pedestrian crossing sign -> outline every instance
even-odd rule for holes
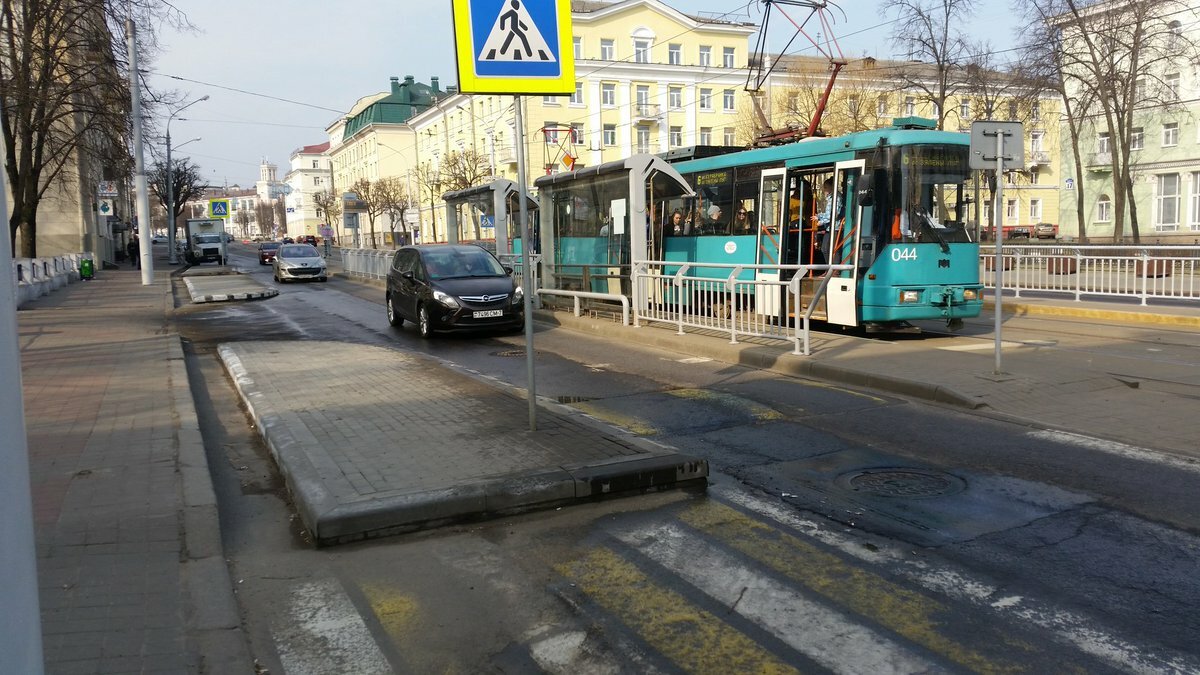
[[[528,94],[573,94],[575,90],[574,57],[572,38],[570,0],[453,0],[453,8],[459,83],[459,91],[466,93]]]
[[[209,216],[215,218],[224,218],[229,216],[229,199],[213,199],[209,201]]]

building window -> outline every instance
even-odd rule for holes
[[[1163,230],[1173,230],[1178,227],[1179,219],[1180,181],[1179,174],[1162,174],[1157,177],[1157,212],[1155,224],[1156,229]]]
[[[1144,146],[1144,129],[1141,127],[1136,127],[1131,130],[1130,143],[1130,150],[1141,150]]]
[[[1137,103],[1146,99],[1146,82],[1145,78],[1138,78],[1135,80],[1134,91],[1134,102]]]
[[[573,144],[581,144],[585,136],[585,127],[583,123],[573,122],[570,126],[570,139]]]
[[[314,177],[314,186],[318,186],[318,187],[322,185],[322,178],[320,177]]]
[[[1193,172],[1191,175],[1191,196],[1190,225],[1193,230],[1200,229],[1200,172]]]
[[[638,126],[636,129],[636,145],[635,152],[640,153],[648,153],[650,150],[650,129],[646,126]]]
[[[582,38],[578,36],[573,36],[573,51],[575,60],[580,60],[583,58],[582,53]]]
[[[643,39],[634,39],[634,60],[638,63],[650,63],[650,41]]]
[[[682,48],[682,44],[670,44],[668,47],[668,63],[671,65],[681,65],[682,59],[681,54]]]
[[[584,103],[584,90],[582,82],[575,82],[575,91],[571,96],[569,100],[571,104],[580,104]]]
[[[915,115],[915,99],[912,97],[906,97],[904,104],[904,114],[907,116],[911,116]]]
[[[733,112],[735,109],[735,91],[732,89],[725,89],[723,92],[723,110],[727,112]]]
[[[1018,105],[1016,101],[1010,101],[1008,104],[1008,120],[1016,120],[1018,115]]]
[[[859,111],[859,99],[857,95],[852,95],[848,97],[847,102],[849,113],[853,116],[857,116]]]
[[[610,39],[602,39],[600,47],[600,59],[608,61],[614,60],[614,41]]]
[[[601,104],[608,107],[615,106],[615,83],[602,83],[601,88]]]
[[[1105,194],[1101,194],[1097,203],[1097,222],[1110,222],[1112,217],[1112,205],[1110,197]]]
[[[1030,135],[1030,149],[1034,152],[1039,152],[1043,150],[1043,146],[1044,132],[1040,131],[1033,131]]]
[[[703,67],[711,66],[711,46],[699,46],[699,65]]]
[[[1031,222],[1036,223],[1041,222],[1042,216],[1042,204],[1041,199],[1031,199],[1029,205],[1029,214]]]
[[[708,88],[701,88],[700,93],[699,102],[701,110],[712,111],[711,97],[712,95],[712,90]]]
[[[1006,220],[1011,221],[1017,221],[1019,218],[1019,214],[1018,201],[1015,199],[1008,199],[1006,202]]]
[[[1176,72],[1167,74],[1164,77],[1164,81],[1167,92],[1166,92],[1168,100],[1178,100],[1180,95],[1180,74]]]
[[[960,99],[959,114],[960,118],[964,120],[970,119],[970,100],[968,99],[964,98]]]
[[[1163,125],[1162,140],[1163,147],[1177,146],[1179,137],[1179,127],[1178,123],[1166,123]]]
[[[1031,106],[1031,120],[1037,121],[1041,119],[1040,110],[1040,102],[1034,101]]]
[[[636,105],[640,108],[644,108],[649,105],[650,96],[649,91],[649,85],[636,85],[635,96]]]
[[[670,87],[668,91],[668,104],[670,108],[678,110],[682,108],[682,87]]]
[[[701,127],[699,134],[699,145],[712,145],[712,131],[711,127]]]
[[[735,48],[731,47],[723,47],[723,66],[726,68],[735,68]]]
[[[314,169],[318,169],[319,167],[319,160],[312,160],[312,168]]]
[[[554,143],[558,143],[560,139],[558,126],[555,121],[544,121],[544,136],[546,144]]]
[[[608,147],[615,146],[617,142],[616,139],[616,124],[604,124],[602,132],[602,139],[603,145]]]
[[[736,146],[736,129],[732,127],[726,127],[724,130],[724,145],[729,146]]]
[[[682,146],[682,126],[671,126],[669,132],[669,143],[670,147],[675,148]]]
[[[880,96],[877,100],[877,105],[876,112],[877,116],[885,116],[888,110],[887,99],[885,96]]]
[[[552,95],[543,95],[543,105],[558,105],[557,97]]]
[[[1039,172],[1036,167],[1030,169],[1030,184],[1035,185],[1039,184],[1040,176]]]
[[[1110,136],[1108,132],[1100,132],[1097,136],[1096,152],[1100,154],[1105,154],[1110,152]]]

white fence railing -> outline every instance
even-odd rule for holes
[[[736,344],[740,336],[785,340],[793,343],[793,353],[807,355],[811,352],[810,331],[811,318],[830,278],[825,272],[852,269],[849,265],[819,266],[784,265],[780,266],[691,263],[664,261],[641,261],[633,266],[634,325],[638,327],[643,320],[673,324],[681,335],[689,328],[729,333],[731,344]],[[801,281],[810,270],[821,275],[807,306],[801,302]],[[761,270],[779,277],[783,271],[792,272],[791,279],[739,279],[743,272]],[[673,274],[664,274],[663,269],[675,270]],[[799,318],[795,323],[787,317]]]
[[[1029,291],[1069,294],[1078,302],[1085,296],[1106,296],[1138,298],[1144,306],[1150,298],[1200,301],[1200,246],[1160,246],[1138,247],[1050,245],[1007,245],[1003,247],[1002,278],[1003,288],[1014,292],[1016,296]],[[981,249],[981,275],[985,286],[995,288],[995,253],[993,247],[986,245]]]

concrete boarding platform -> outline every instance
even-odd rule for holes
[[[423,357],[377,347],[337,342],[242,342],[220,345],[219,353],[287,483],[301,518],[317,545],[327,545],[618,495],[706,484],[708,462],[615,430],[568,409],[539,408],[537,431],[528,431],[528,402],[513,391],[454,370]]]
[[[193,303],[219,302],[268,298],[278,295],[278,289],[265,286],[248,275],[228,271],[230,268],[219,268],[227,271],[208,275],[188,276],[186,272],[182,275]]]

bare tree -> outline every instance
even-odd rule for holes
[[[971,24],[970,18],[977,0],[885,0],[880,8],[883,13],[895,12],[898,19],[892,36],[904,46],[911,64],[895,68],[893,78],[899,91],[920,91],[936,107],[938,128],[943,129],[947,113],[946,101],[965,87],[965,66],[968,50],[960,29]]]
[[[1089,154],[1081,139],[1095,133],[1098,142],[1090,163],[1111,165],[1114,240],[1123,239],[1126,214],[1133,242],[1140,242],[1138,211],[1133,192],[1135,174],[1131,156],[1139,125],[1159,114],[1179,109],[1180,74],[1200,58],[1198,46],[1182,28],[1181,18],[1195,21],[1185,0],[1137,0],[1095,3],[1082,0],[1024,0],[1025,11],[1048,26],[1046,34],[1057,53],[1055,63],[1062,81],[1061,92],[1070,119],[1076,119],[1081,126],[1071,129],[1077,164],[1077,175],[1082,176],[1079,157]],[[1085,189],[1081,179],[1078,190]]]
[[[255,204],[256,218],[258,222],[260,230],[265,233],[270,233],[270,238],[279,238],[280,234],[276,228],[275,211],[270,201],[257,200]]]
[[[375,181],[372,191],[374,198],[378,200],[382,213],[388,214],[394,247],[396,243],[395,232],[395,223],[398,218],[402,224],[404,231],[408,232],[408,228],[405,224],[405,213],[416,205],[415,197],[410,195],[404,181],[397,177],[387,176]]]
[[[156,163],[148,174],[149,184],[163,208],[172,214],[167,217],[168,228],[173,227],[184,210],[187,203],[202,196],[205,188],[205,183],[199,166],[193,163],[187,157],[172,161],[171,181],[174,204],[173,210],[167,203],[167,172],[165,163]]]
[[[251,221],[250,215],[248,210],[243,208],[234,212],[233,218],[233,222],[238,226],[240,233],[243,237],[250,237],[249,225]]]
[[[313,195],[313,202],[316,208],[318,217],[322,217],[326,220],[326,224],[332,229],[340,223],[342,209],[342,203],[340,194],[336,194],[331,190],[322,190]]]
[[[378,243],[376,239],[376,220],[385,210],[385,205],[381,198],[378,181],[371,181],[365,178],[361,178],[351,185],[350,191],[355,193],[364,204],[369,225],[370,233],[371,248],[378,248]]]
[[[21,256],[36,256],[39,205],[56,190],[75,183],[86,185],[95,180],[127,176],[132,163],[128,150],[129,106],[123,27],[126,17],[142,28],[143,65],[147,65],[153,48],[153,29],[165,20],[176,25],[186,22],[173,4],[144,0],[0,0],[0,91],[5,99],[0,124],[8,151],[5,167],[12,197],[9,231],[10,241],[15,245],[18,231],[21,235]]]
[[[880,92],[884,90],[883,84],[875,70],[875,59],[864,59],[843,67],[824,109],[820,129],[823,134],[833,136],[878,127],[883,122],[876,113],[876,101]],[[826,60],[811,58],[797,58],[789,66],[787,84],[774,92],[775,119],[782,121],[785,126],[800,132],[808,127],[829,82],[831,64]],[[747,116],[744,120],[752,122],[754,118]]]
[[[440,167],[443,187],[445,191],[461,190],[481,184],[484,179],[492,174],[488,157],[472,149],[466,149],[461,151],[451,151],[443,160]]]
[[[444,191],[443,176],[431,163],[427,162],[416,167],[414,173],[422,199],[427,199],[430,206],[430,224],[429,241],[438,241],[437,230],[436,203]]]
[[[287,229],[286,206],[285,198],[282,196],[272,200],[272,204],[275,220],[286,234]]]

